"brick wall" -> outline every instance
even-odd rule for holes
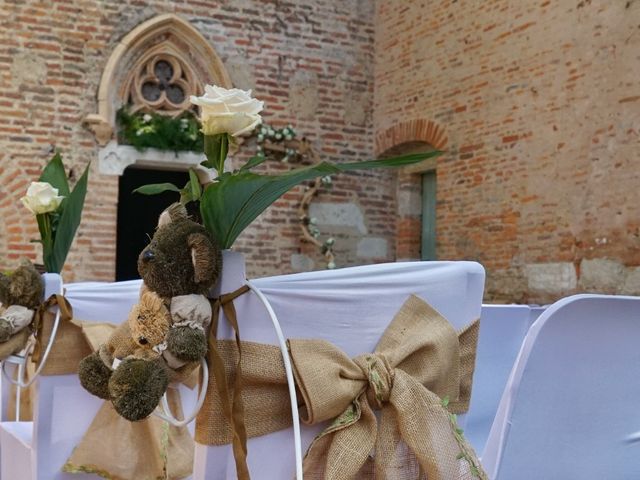
[[[640,162],[640,1],[582,0],[539,1],[475,0],[410,2],[396,0],[376,3],[374,132],[390,131],[401,120],[431,121],[443,129],[448,139],[446,154],[438,160],[437,250],[440,259],[477,259],[488,269],[487,299],[501,301],[550,301],[570,292],[587,291],[640,294]]]
[[[77,176],[89,161],[93,160],[84,217],[65,270],[66,281],[110,280],[114,277],[117,177],[98,174],[97,165],[98,148],[92,134],[81,124],[85,116],[96,111],[96,92],[103,68],[116,43],[134,27],[157,14],[174,13],[186,19],[209,40],[223,60],[236,87],[253,88],[256,96],[266,101],[265,121],[280,126],[290,123],[312,140],[324,159],[338,161],[370,158],[374,155],[372,122],[374,7],[368,0],[282,1],[109,1],[87,0],[64,1],[0,0],[0,216],[0,268],[13,267],[21,256],[39,260],[40,248],[28,240],[38,237],[35,222],[18,200],[49,158],[54,146],[62,151],[67,164]],[[345,224],[320,224],[323,235],[335,235],[338,266],[393,259],[395,195],[391,172],[353,175],[335,179],[334,189],[319,196],[320,214],[337,205],[360,217],[364,230]],[[237,248],[247,253],[249,274],[260,275],[310,268],[323,268],[322,258],[315,248],[300,246],[296,211],[301,194],[299,188],[286,196],[238,240]],[[362,236],[371,237],[386,249],[359,249]]]

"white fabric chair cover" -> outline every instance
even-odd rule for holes
[[[95,475],[75,474],[65,474],[60,471],[73,449],[77,445],[96,414],[103,401],[89,394],[81,387],[77,375],[58,375],[54,376],[40,376],[35,382],[34,422],[2,422],[0,426],[1,462],[2,478],[16,480],[96,479]],[[73,308],[75,318],[88,321],[119,323],[126,319],[129,311],[138,298],[140,281],[115,283],[84,283],[66,285],[66,296]],[[59,277],[57,285],[46,282],[46,296],[59,291]]]
[[[531,324],[531,316],[530,307],[523,305],[482,305],[480,329],[470,408],[466,418],[464,433],[478,454],[482,452],[497,410],[504,388],[525,336]]]
[[[484,269],[475,262],[409,262],[365,266],[281,276],[258,279],[253,282],[267,297],[278,317],[286,338],[318,338],[330,341],[351,356],[373,351],[384,331],[408,296],[414,293],[427,301],[450,321],[455,328],[462,328],[479,317],[484,284]],[[264,480],[277,480],[295,477],[293,430],[289,429],[248,440],[248,465],[253,478]],[[264,308],[255,295],[248,293],[235,300],[242,340],[277,344],[276,334]],[[212,447],[196,444],[194,479],[236,479],[234,458],[230,446]],[[244,282],[244,270],[238,267],[232,272],[229,253],[225,252],[225,275],[220,289],[223,294],[238,288]],[[306,449],[314,437],[324,426],[302,427],[302,450]],[[224,320],[219,331],[222,338],[231,338],[231,332]]]
[[[558,301],[541,314],[528,332],[504,393],[482,457],[483,464],[490,478],[498,480],[580,479],[585,480],[624,480],[640,478],[640,410],[637,405],[640,397],[640,298],[597,295],[576,295]]]

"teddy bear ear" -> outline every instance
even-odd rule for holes
[[[175,203],[166,208],[159,217],[158,223],[158,227],[166,225],[179,219],[188,219],[188,214],[185,206],[180,203]]]
[[[219,264],[218,259],[219,253],[217,249],[206,235],[201,233],[193,233],[188,236],[188,244],[191,249],[191,256],[194,268],[194,281],[199,284],[209,287],[215,282],[219,273]]]

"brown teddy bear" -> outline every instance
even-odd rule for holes
[[[211,319],[211,306],[205,295],[216,282],[221,270],[221,250],[203,227],[190,219],[182,205],[174,204],[161,215],[157,229],[150,243],[139,255],[138,269],[144,283],[140,302],[132,311],[129,320],[116,329],[107,343],[96,352],[82,360],[79,367],[79,377],[84,388],[98,397],[111,400],[116,411],[126,419],[134,421],[146,418],[156,408],[170,381],[185,379],[197,366],[207,351],[207,332]],[[161,302],[145,296],[151,293]],[[164,341],[158,342],[165,330]]]
[[[133,354],[140,357],[157,357],[162,354],[161,347],[166,341],[167,334],[171,325],[171,316],[169,311],[160,297],[152,291],[143,291],[139,303],[134,306],[128,318],[128,323],[132,339],[139,347]]]
[[[6,342],[31,324],[36,311],[43,299],[44,289],[42,277],[30,262],[25,261],[10,275],[0,274],[0,342]]]

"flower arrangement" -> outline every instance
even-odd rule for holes
[[[263,121],[260,114],[265,104],[251,96],[251,92],[206,85],[204,95],[200,97],[191,96],[191,102],[201,107],[201,120],[204,137],[204,151],[207,159],[200,164],[218,175],[213,181],[201,185],[196,171],[190,170],[190,180],[183,189],[171,184],[158,184],[146,185],[134,191],[144,194],[157,194],[168,190],[180,193],[182,203],[199,200],[201,216],[208,231],[217,238],[222,248],[229,249],[242,231],[273,203],[292,188],[306,181],[354,170],[405,166],[439,155],[440,151],[434,151],[377,160],[342,163],[319,162],[311,165],[297,168],[275,175],[253,173],[252,169],[265,161],[265,155],[257,155],[251,158],[237,171],[225,171],[225,163],[229,150],[229,145],[234,143],[238,137],[250,134]]]
[[[169,116],[159,114],[154,112],[148,113],[144,111],[130,112],[126,105],[118,110],[116,117],[119,128],[119,141],[132,146],[139,150],[147,148],[157,148],[161,150],[184,151],[191,151],[202,152],[204,139],[198,118],[191,112],[187,111],[174,118]]]
[[[32,182],[25,195],[21,199],[23,204],[36,218],[40,234],[38,242],[42,244],[43,252],[43,259],[46,271],[50,273],[60,273],[63,267],[81,219],[87,189],[88,175],[88,166],[72,190],[71,189],[60,154],[56,153],[46,166],[41,175],[38,182]]]

